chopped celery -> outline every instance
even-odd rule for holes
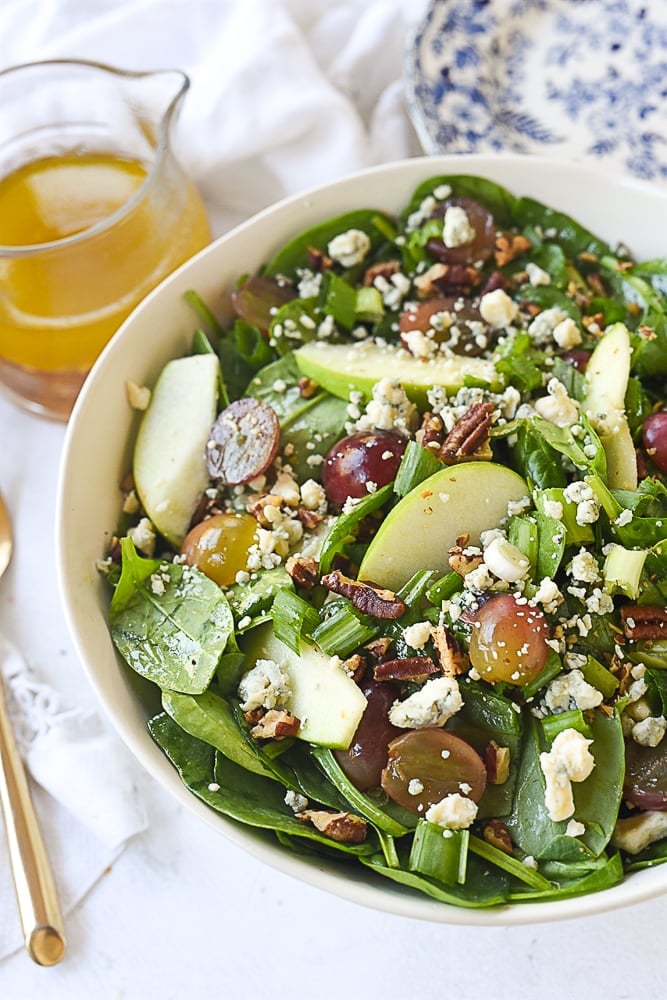
[[[417,826],[408,863],[409,870],[428,876],[448,885],[464,884],[466,875],[468,844],[470,835],[468,830],[445,830],[434,824],[422,819]]]
[[[636,600],[640,592],[640,583],[644,566],[648,553],[647,549],[628,549],[616,543],[610,543],[607,553],[603,571],[605,589],[608,593],[623,592],[632,600]]]

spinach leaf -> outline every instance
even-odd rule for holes
[[[582,875],[576,875],[579,866],[577,862],[561,865],[561,879],[557,885],[548,890],[541,891],[529,889],[520,891],[510,896],[511,902],[523,902],[562,899],[604,890],[622,881],[624,877],[624,869],[621,857],[617,852],[610,857],[603,856],[599,866],[593,867],[586,873]],[[573,877],[567,877],[569,870],[572,870]]]
[[[360,859],[368,868],[393,881],[421,892],[440,902],[462,907],[477,908],[496,906],[507,901],[509,894],[509,877],[471,854],[468,859],[466,878],[464,886],[447,886],[432,879],[410,871],[403,867],[387,867],[381,854],[374,854]]]
[[[322,835],[310,824],[298,820],[284,801],[284,789],[277,783],[265,777],[250,772],[214,750],[207,744],[187,734],[166,713],[149,721],[149,730],[153,738],[177,769],[184,783],[191,791],[215,810],[246,825],[277,831],[312,840],[349,855],[361,855],[376,851],[377,847],[372,837],[360,845],[339,844]]]
[[[311,753],[327,777],[349,803],[353,810],[357,812],[379,829],[394,837],[400,837],[408,832],[407,828],[386,813],[368,797],[356,788],[343,772],[330,749],[323,747],[312,746]]]
[[[497,225],[506,227],[511,224],[516,198],[504,187],[490,180],[470,175],[439,175],[422,182],[415,190],[406,208],[401,215],[402,222],[406,222],[409,216],[419,208],[424,200],[438,188],[444,185],[450,186],[452,190],[452,197],[472,199],[486,206],[492,214]]]
[[[512,464],[517,471],[534,486],[545,489],[551,487],[564,487],[566,483],[566,477],[562,465],[554,451],[536,429],[531,420],[521,420],[517,426],[516,443],[512,449],[513,455]]]
[[[595,857],[602,852],[612,835],[621,798],[624,769],[624,747],[620,719],[616,716],[609,718],[601,712],[595,712],[591,722],[593,741],[590,750],[595,759],[595,766],[591,775],[584,782],[573,784],[576,819],[586,825],[585,833],[579,838],[565,836],[567,821],[554,822],[549,816],[544,802],[545,784],[538,756],[543,748],[540,739],[540,728],[534,719],[528,719],[522,753],[522,759],[512,811],[505,821],[513,840],[522,851],[539,859],[570,861],[580,860],[584,851]]]
[[[118,650],[133,670],[162,687],[188,694],[199,694],[207,688],[233,631],[233,616],[224,594],[214,582],[194,568],[139,557],[130,538],[121,540],[122,558],[122,573],[111,602],[109,619],[112,638]]]
[[[264,273],[270,276],[283,275],[295,278],[298,269],[310,267],[309,247],[326,253],[329,243],[334,237],[351,229],[363,230],[371,240],[369,258],[385,239],[385,225],[394,227],[390,216],[379,210],[363,209],[350,212],[323,222],[308,229],[281,248],[266,266]]]
[[[274,774],[261,761],[259,757],[246,742],[240,731],[229,703],[209,690],[199,695],[186,695],[171,691],[163,691],[162,696],[162,706],[175,723],[186,732],[218,750],[231,760],[247,770],[274,779]]]
[[[493,740],[501,747],[507,747],[510,752],[510,775],[503,785],[488,784],[479,804],[479,817],[506,816],[511,809],[518,771],[522,729],[521,718],[509,700],[487,685],[467,679],[461,686],[464,707],[448,722],[448,728],[467,741],[481,756],[489,742]]]
[[[294,583],[284,567],[280,565],[270,569],[264,570],[246,584],[235,584],[229,587],[225,592],[237,622],[237,630],[239,621],[247,617],[254,619],[258,616],[269,613],[276,595],[281,591],[294,589]]]
[[[616,260],[605,258],[601,263],[614,278],[622,294],[632,302],[638,303],[643,311],[640,320],[640,326],[651,332],[646,336],[640,331],[633,340],[632,369],[634,373],[644,377],[653,377],[667,374],[667,312],[665,302],[662,296],[642,274],[641,270],[635,267],[629,270],[618,271]]]
[[[539,228],[543,234],[548,234],[549,238],[560,245],[568,257],[573,258],[584,253],[599,256],[610,254],[611,250],[608,245],[566,214],[547,206],[532,198],[520,197],[514,201],[512,222],[520,228]]]
[[[258,373],[247,386],[246,395],[260,399],[272,406],[278,417],[281,427],[280,450],[284,453],[286,447],[296,478],[302,481],[309,478],[320,479],[321,463],[308,462],[311,456],[324,455],[343,436],[347,413],[347,402],[322,391],[310,398],[302,397],[298,384],[301,374],[291,352]]]

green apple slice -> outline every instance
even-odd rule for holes
[[[527,484],[519,475],[507,467],[488,462],[471,461],[443,469],[427,479],[404,497],[388,514],[372,540],[361,563],[358,576],[395,591],[401,588],[416,571],[430,569],[442,575],[449,570],[448,551],[460,536],[467,535],[472,546],[478,544],[482,531],[498,527],[507,514],[508,503],[529,495]]]
[[[370,340],[349,344],[334,344],[318,341],[310,342],[295,350],[295,360],[302,374],[312,379],[332,394],[347,400],[353,390],[360,392],[367,398],[371,397],[373,386],[384,377],[399,381],[410,399],[422,408],[427,405],[426,391],[433,386],[440,386],[453,393],[463,386],[467,377],[489,384],[493,388],[500,388],[501,381],[493,363],[485,359],[455,355],[440,355],[429,360],[418,359],[404,349],[391,344],[380,344]]]
[[[623,323],[615,323],[607,330],[594,349],[586,367],[586,390],[583,406],[599,436],[607,458],[607,480],[611,488],[633,490],[637,489],[637,464],[635,447],[624,411],[625,396],[630,372],[631,352],[630,333]]]
[[[133,469],[136,490],[146,513],[159,533],[177,548],[182,543],[196,508],[209,481],[206,463],[206,445],[217,410],[219,367],[217,355],[201,354],[173,360],[166,365],[159,377],[140,426],[134,450]]]
[[[252,630],[245,651],[250,662],[260,658],[271,659],[280,665],[288,678],[291,695],[285,707],[301,721],[297,737],[315,744],[345,750],[350,744],[366,707],[367,701],[360,688],[333,657],[328,656],[306,643],[302,643],[300,656],[275,636],[269,624]]]

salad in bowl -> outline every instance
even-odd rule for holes
[[[342,878],[366,878],[436,907],[488,911],[564,901],[620,886],[632,874],[667,861],[667,547],[666,264],[598,236],[576,217],[484,174],[446,170],[422,170],[400,205],[322,214],[225,287],[227,310],[220,310],[182,276],[180,297],[190,310],[191,336],[138,381],[129,370],[122,384],[134,416],[120,471],[119,517],[96,564],[108,594],[108,629],[118,655],[149,690],[146,732],[185,790],[232,826],[266,831],[284,857],[332,867]]]

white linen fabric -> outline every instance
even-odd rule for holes
[[[205,197],[215,236],[282,197],[370,165],[420,153],[405,107],[401,76],[408,25],[421,12],[422,0],[94,0],[5,0],[0,6],[0,69],[19,63],[52,58],[86,58],[135,70],[179,67],[192,81],[173,138],[178,157]],[[0,665],[9,693],[10,710],[33,784],[35,803],[49,848],[65,912],[76,905],[117,856],[130,837],[146,829],[146,817],[136,783],[142,781],[134,762],[94,709],[75,705],[71,696],[81,679],[61,673],[67,658],[51,656],[29,666],[13,644],[0,636]],[[16,642],[30,635],[32,608],[9,608],[12,584],[28,594],[27,578],[35,569],[23,562],[18,545],[14,568],[0,587],[0,625]],[[6,853],[0,839],[0,959],[21,945]],[[25,461],[20,443],[9,442],[17,462]],[[42,635],[31,646],[42,651],[46,641]],[[16,528],[23,527],[19,511]]]

